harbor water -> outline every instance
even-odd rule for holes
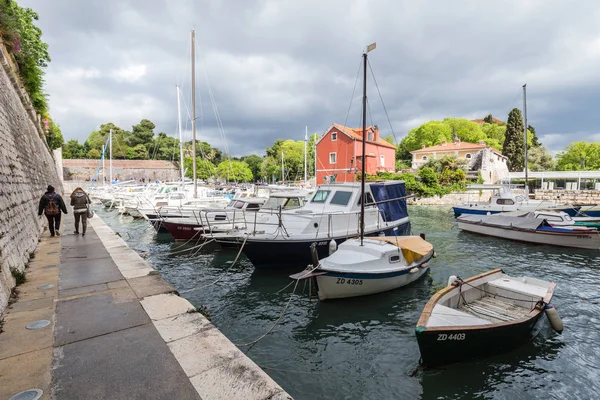
[[[133,248],[139,251],[181,294],[195,305],[205,307],[214,323],[233,343],[244,344],[257,339],[273,326],[289,302],[289,306],[278,325],[258,343],[240,348],[296,399],[528,399],[532,398],[577,399],[597,398],[600,391],[600,252],[518,243],[459,231],[449,207],[410,206],[409,211],[413,234],[425,233],[437,252],[427,276],[410,286],[386,293],[366,297],[320,302],[303,282],[299,283],[293,296],[288,275],[299,270],[255,270],[242,254],[238,263],[231,266],[238,251],[209,244],[201,249],[172,255],[167,253],[182,248],[167,235],[157,235],[147,222],[98,208],[96,213]],[[531,342],[509,353],[432,370],[419,369],[419,352],[414,331],[419,316],[430,296],[445,285],[450,274],[465,278],[495,268],[503,268],[508,275],[528,275],[558,283],[553,301],[563,320],[566,330],[561,334],[553,333],[545,319]]]

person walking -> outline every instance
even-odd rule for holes
[[[61,210],[64,214],[68,214],[65,203],[60,195],[55,192],[55,188],[53,186],[49,185],[45,194],[41,197],[39,205],[38,214],[40,216],[44,213],[48,221],[51,237],[58,236],[60,235]]]
[[[71,194],[71,201],[70,203],[73,208],[74,212],[75,222],[75,234],[79,234],[79,223],[81,219],[82,231],[82,236],[85,236],[87,225],[87,218],[88,206],[91,202],[88,196],[81,187],[77,187]]]

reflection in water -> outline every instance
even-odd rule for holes
[[[550,398],[594,398],[600,389],[597,373],[600,366],[600,305],[580,299],[599,295],[597,283],[600,279],[600,257],[597,252],[554,248],[541,245],[530,245],[460,232],[448,207],[409,207],[413,233],[425,233],[439,256],[431,262],[428,275],[408,287],[368,297],[319,302],[313,289],[311,300],[304,283],[300,283],[282,322],[264,339],[243,351],[297,399],[410,399],[499,398],[503,399]],[[509,353],[426,371],[418,369],[419,352],[414,333],[416,323],[425,304],[433,293],[445,285],[451,274],[467,277],[498,267],[513,275],[532,275],[559,283],[553,300],[566,326],[562,336],[551,331],[544,317],[535,340]],[[238,250],[212,246],[176,255],[155,255],[183,249],[166,235],[157,236],[145,221],[135,221],[99,210],[98,214],[134,248],[143,252],[147,258],[179,292],[197,306],[206,305],[211,314],[213,323],[235,343],[244,343],[258,338],[276,322],[290,297],[293,285],[280,293],[276,293],[290,283],[289,274],[297,271],[257,270],[242,256],[238,264],[230,266]]]

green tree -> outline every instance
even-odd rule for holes
[[[28,93],[34,107],[38,113],[43,114],[47,112],[47,97],[43,90],[43,70],[51,60],[48,51],[48,45],[41,40],[42,30],[33,23],[39,19],[38,14],[31,9],[20,7],[15,0],[1,0],[0,5],[0,35],[14,56],[17,64],[20,76],[24,86]]]
[[[54,123],[51,119],[47,119],[48,123],[48,133],[46,137],[49,147],[53,150],[59,148],[63,146],[64,140],[59,126]]]
[[[216,166],[209,161],[205,160],[201,158],[196,158],[197,178],[204,180],[208,179],[215,175]],[[189,178],[193,178],[193,162],[191,157],[185,157],[184,160],[185,176]]]
[[[484,123],[491,124],[493,124],[494,123],[492,114],[491,113],[489,114],[483,119]]]
[[[582,141],[570,143],[564,151],[558,154],[557,159],[557,169],[562,171],[571,170],[593,170],[600,169],[600,143],[596,142],[589,142]]]
[[[91,159],[99,159],[101,155],[99,151],[96,149],[91,149],[87,152],[86,157],[86,158]]]
[[[391,135],[389,135],[382,139],[384,140],[391,144],[396,145],[396,143],[394,137]]]
[[[487,144],[492,146],[501,151],[505,138],[506,129],[506,125],[502,126],[495,124],[491,124],[485,123],[481,128],[487,139],[484,139]],[[500,146],[498,147],[490,143],[498,144]],[[494,140],[494,142],[490,141]]]
[[[148,151],[145,145],[143,144],[138,144],[137,146],[131,147],[127,149],[127,159],[134,160],[144,160],[148,159]]]
[[[253,177],[253,181],[257,181],[260,180],[261,176],[261,172],[260,171],[263,160],[260,156],[253,154],[248,156],[242,157],[241,161],[244,161],[249,167],[252,173]]]
[[[274,175],[279,181],[281,178],[281,171],[280,164],[278,164],[276,160],[272,157],[267,156],[263,160],[260,171],[261,176],[263,180],[267,182],[271,181]]]
[[[438,185],[438,180],[437,175],[433,169],[429,167],[423,167],[418,171],[418,175],[421,179],[421,180],[426,186],[431,187],[437,187]]]
[[[538,147],[542,146],[542,143],[541,143],[536,135],[536,133],[535,129],[532,125],[528,125],[528,136],[531,135],[531,146],[529,147]]]
[[[509,112],[505,136],[505,140],[503,144],[502,154],[508,158],[508,164],[510,171],[521,171],[524,169],[523,130],[524,126],[521,111],[517,108],[515,108]]]
[[[450,141],[452,140],[452,129],[450,125],[440,121],[431,121],[421,125],[417,128],[412,129],[406,137],[402,140],[401,144],[402,148],[408,152],[419,149],[423,146],[427,147],[439,144],[441,144],[443,140]]]
[[[477,143],[481,140],[485,140],[486,136],[483,132],[480,125],[478,123],[462,118],[445,118],[443,123],[450,126],[451,130],[451,136],[453,141],[457,138],[464,142]]]
[[[133,147],[141,144],[147,147],[147,149],[150,147],[153,141],[155,124],[147,119],[142,119],[139,124],[132,126],[132,131],[130,135],[126,135],[126,141],[128,146]]]
[[[150,154],[150,158],[154,159],[175,161],[179,161],[180,157],[179,144],[179,140],[171,136],[166,135],[164,132],[160,132],[157,137],[154,141]]]
[[[83,147],[76,139],[72,139],[63,145],[63,159],[79,159],[84,158],[84,154],[86,154]]]
[[[126,159],[129,147],[126,142],[129,133],[112,123],[107,123],[101,125],[99,130],[91,132],[84,144],[87,148],[85,150],[86,152],[93,148],[102,153],[102,148],[107,142],[111,129],[113,132],[113,159]],[[108,158],[108,147],[107,149],[106,157]]]
[[[537,146],[531,148],[528,152],[528,166],[530,170],[535,172],[540,171],[545,171],[554,170],[556,167],[556,162],[552,156],[544,146]]]
[[[243,182],[247,182],[251,181],[253,176],[248,164],[242,161],[237,161],[227,160],[220,163],[217,167],[216,175],[220,177],[224,178],[228,181]]]

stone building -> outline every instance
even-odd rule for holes
[[[132,179],[137,180],[144,178],[145,181],[173,181],[180,180],[180,171],[178,166],[173,162],[161,160],[112,160],[113,180],[123,181]],[[105,159],[103,172],[101,167],[100,160],[94,159],[64,159],[62,162],[63,176],[65,181],[73,180],[80,181],[92,180],[98,170],[97,181],[101,182],[104,180],[103,173],[106,175],[106,179],[109,180],[109,161]]]
[[[508,176],[507,157],[503,156],[499,151],[487,145],[481,140],[478,144],[458,141],[451,143],[444,141],[439,145],[427,147],[424,146],[420,149],[411,152],[412,156],[412,168],[417,169],[431,159],[440,159],[446,157],[455,157],[459,160],[466,160],[468,168],[467,178],[477,178],[480,172],[485,183],[496,183]]]

